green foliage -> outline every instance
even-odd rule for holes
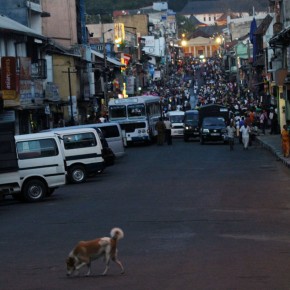
[[[190,18],[189,19],[183,16],[179,15],[177,15],[176,20],[177,20],[178,32],[179,35],[177,36],[180,38],[182,38],[182,34],[185,34],[185,38],[190,38],[191,33],[196,29],[195,25],[192,22]]]

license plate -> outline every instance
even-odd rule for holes
[[[211,136],[219,136],[221,134],[217,133],[211,133]]]

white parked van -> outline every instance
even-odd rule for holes
[[[123,138],[121,128],[119,124],[114,122],[105,122],[103,123],[89,124],[88,126],[92,125],[97,127],[100,128],[104,136],[107,141],[109,146],[112,150],[117,158],[125,156],[125,152]]]
[[[69,129],[61,130],[61,128],[57,128],[59,129],[52,130],[59,138],[63,148],[66,164],[66,168],[69,181],[73,183],[80,183],[85,182],[88,176],[92,175],[104,170],[105,166],[102,151],[103,148],[98,134],[95,129],[91,128],[87,128]]]
[[[170,111],[166,113],[168,118],[171,123],[171,133],[172,137],[183,137],[184,135],[184,111]]]
[[[63,151],[59,139],[54,133],[49,132],[47,133],[39,133],[14,136],[8,133],[1,134],[0,159],[0,195],[13,195],[19,199],[33,202],[38,201],[47,196],[51,195],[54,189],[66,183],[66,172]]]
[[[56,131],[72,129],[85,128],[92,128],[101,130],[101,132],[107,143],[109,147],[113,152],[116,158],[118,158],[124,156],[125,154],[124,144],[122,134],[121,128],[119,124],[114,122],[107,122],[103,123],[97,123],[80,125],[65,127],[51,129],[45,131]]]

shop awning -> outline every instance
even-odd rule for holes
[[[118,60],[111,57],[108,57],[107,55],[107,61],[117,66],[126,66],[119,61]],[[102,59],[104,59],[104,54],[96,51],[95,50],[91,50],[91,53],[98,57]]]
[[[12,32],[20,34],[26,35],[37,38],[38,39],[46,39],[48,38],[40,34],[36,31],[26,26],[19,23],[4,15],[0,15],[0,31],[8,32]]]
[[[269,42],[269,43],[271,47],[279,45],[283,46],[287,46],[290,45],[290,27],[288,27],[284,29],[276,35],[271,38]]]

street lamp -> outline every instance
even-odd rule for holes
[[[106,46],[105,37],[105,33],[112,31],[114,29],[109,29],[109,30],[102,32],[103,43],[103,47],[104,65],[104,72],[103,76],[104,82],[104,100],[106,108],[108,106],[107,87],[108,86],[107,81],[107,59]]]

